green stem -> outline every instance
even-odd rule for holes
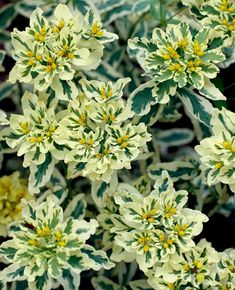
[[[165,21],[166,23],[170,20],[172,19],[186,9],[188,7],[183,7],[178,10],[172,15],[167,19]]]
[[[229,85],[224,88],[224,91],[234,86],[235,86],[235,82]]]
[[[145,17],[149,12],[150,11],[147,11],[141,15],[140,16],[133,25],[130,30],[128,35],[128,39],[131,37],[135,30],[137,26]]]

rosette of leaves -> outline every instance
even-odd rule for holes
[[[209,0],[203,1],[187,0],[183,0],[182,3],[190,7],[191,12],[203,26],[212,28],[213,30],[221,32],[228,37],[228,41],[224,43],[224,46],[229,46],[233,44],[235,39],[235,6],[234,1],[228,0]]]
[[[204,123],[209,127],[210,115],[212,107],[209,101],[201,96],[214,100],[226,100],[223,95],[210,80],[216,77],[220,69],[215,65],[226,59],[223,53],[223,38],[208,28],[204,28],[195,34],[187,23],[182,23],[176,24],[168,24],[165,33],[162,29],[154,28],[151,39],[145,38],[135,38],[129,41],[129,47],[136,51],[137,59],[146,74],[151,80],[137,88],[131,95],[129,101],[133,112],[140,115],[144,115],[150,112],[151,105],[158,103],[163,104],[167,104],[171,98],[178,96],[190,114]],[[198,90],[200,94],[193,92],[194,88]]]
[[[229,185],[231,190],[235,193],[235,125],[235,114],[232,112],[222,108],[222,110],[215,109],[211,120],[212,132],[212,136],[204,139],[194,149],[199,153],[202,164],[202,170],[205,174],[206,182],[210,185],[216,184],[220,182],[224,183]]]
[[[47,95],[42,95],[38,96],[27,91],[22,98],[23,115],[11,114],[9,127],[4,129],[1,134],[9,146],[17,151],[17,155],[20,156],[24,155],[23,167],[30,167],[29,190],[33,193],[38,192],[40,187],[44,185],[50,178],[57,160],[63,160],[64,152],[66,148],[59,146],[55,143],[55,133],[58,126],[59,118],[55,111],[57,104],[55,100],[48,105],[44,100],[45,97],[47,100]]]
[[[218,267],[219,255],[211,245],[210,243],[205,240],[201,240],[198,244],[193,247],[187,252],[181,256],[175,257],[170,262],[165,264],[160,268],[156,266],[155,271],[150,272],[147,274],[149,277],[148,282],[154,289],[158,290],[181,289],[198,289],[218,289],[217,286],[216,277],[218,273]]]
[[[106,83],[93,80],[89,81],[84,79],[80,80],[81,88],[81,93],[77,98],[70,102],[64,118],[60,121],[56,141],[57,143],[67,147],[68,151],[65,156],[65,163],[68,163],[68,177],[74,178],[80,175],[86,176],[93,181],[103,181],[107,183],[111,180],[113,174],[119,169],[126,168],[130,168],[131,161],[137,159],[141,153],[147,152],[146,144],[150,139],[150,135],[147,131],[147,127],[142,123],[135,125],[129,120],[132,115],[126,101],[122,98],[124,87],[131,80],[128,78],[123,78],[113,82]]]
[[[76,17],[72,14],[70,10],[66,5],[60,4],[55,9],[53,18],[49,20],[42,15],[43,11],[39,8],[34,11],[30,18],[30,26],[23,31],[14,30],[12,34],[12,43],[15,50],[15,58],[17,62],[10,73],[10,80],[13,84],[17,81],[33,84],[35,89],[41,91],[46,90],[49,86],[55,91],[63,91],[66,99],[71,99],[71,96],[77,94],[73,80],[76,71],[95,69],[99,64],[103,53],[104,43],[117,39],[117,35],[108,32],[103,28],[99,16],[92,11],[90,9],[84,17],[79,11]],[[58,98],[64,98],[58,94],[57,94]]]
[[[197,235],[202,231],[202,224],[209,219],[199,211],[185,208],[188,193],[184,190],[176,191],[173,186],[173,183],[166,170],[162,172],[161,177],[157,178],[153,191],[148,195],[144,197],[134,188],[128,185],[122,184],[118,187],[114,194],[115,203],[119,205],[119,214],[113,214],[111,219],[114,225],[111,229],[111,232],[116,234],[113,248],[112,259],[118,262],[122,260],[128,262],[136,259],[140,269],[146,272],[156,265],[161,265],[170,261],[176,255],[181,255],[189,250],[195,245],[193,239]]]
[[[27,280],[29,289],[50,289],[58,282],[63,285],[64,289],[78,289],[80,281],[80,273],[85,270],[92,269],[98,272],[101,268],[110,269],[113,265],[104,252],[100,250],[97,251],[91,246],[86,243],[90,236],[94,234],[98,225],[97,220],[91,220],[88,222],[82,219],[78,220],[70,216],[64,220],[62,208],[56,204],[57,200],[52,197],[48,197],[46,201],[38,205],[34,201],[29,202],[22,200],[24,207],[22,214],[23,218],[15,229],[13,234],[13,238],[3,243],[0,248],[0,254],[10,265],[5,268],[1,273],[1,277],[5,282],[20,281]]]

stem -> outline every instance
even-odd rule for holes
[[[229,85],[224,88],[224,91],[234,86],[235,86],[235,82]]]
[[[145,16],[150,12],[148,11],[147,11],[141,15],[140,16],[133,25],[130,30],[128,35],[128,39],[129,39],[135,30],[137,26],[141,21],[142,20],[146,17]]]
[[[167,22],[173,18],[177,15],[181,13],[181,12],[187,8],[188,7],[183,7],[178,10],[172,15],[167,19],[165,21]]]

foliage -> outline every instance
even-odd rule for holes
[[[226,241],[226,246],[219,247],[221,227],[216,227],[216,239],[208,242],[208,223],[222,217],[230,222],[235,213],[235,114],[232,110],[230,90],[234,85],[224,77],[235,64],[235,5],[233,0],[184,0],[180,1],[158,0],[34,0],[12,1],[0,7],[0,140],[0,263],[0,289],[30,289],[34,290],[66,289],[129,290],[191,290],[235,290],[235,251],[231,239]]]

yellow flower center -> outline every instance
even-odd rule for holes
[[[175,227],[176,230],[179,236],[184,236],[186,233],[186,229],[187,231],[188,225],[186,224],[182,224],[184,225],[180,226],[177,224]]]
[[[176,215],[177,209],[172,206],[168,205],[165,207],[165,216],[167,219],[171,218],[175,213]]]
[[[235,273],[235,266],[231,264],[230,264],[228,268],[230,272],[231,271],[233,273]]]
[[[63,232],[59,231],[55,233],[55,237],[57,241],[60,241],[62,237],[62,233]]]
[[[47,32],[45,27],[42,27],[40,31],[41,32],[35,32],[34,37],[34,38],[40,42],[44,42],[45,40],[45,36]]]
[[[169,70],[177,72],[182,72],[183,68],[182,70],[182,65],[180,63],[177,63],[173,64],[169,66]]]
[[[45,69],[46,73],[49,73],[53,71],[57,68],[57,64],[55,63],[53,59],[49,58],[48,57],[47,65]]]
[[[223,147],[226,149],[230,149],[231,145],[231,143],[227,141],[224,141],[223,143]]]
[[[39,137],[32,137],[28,139],[28,142],[33,143],[41,143],[43,139],[43,137],[41,136],[37,136]]]
[[[52,27],[53,32],[56,33],[57,33],[64,27],[65,23],[63,19],[58,23],[58,24]]]
[[[223,167],[223,163],[222,162],[218,162],[213,166],[217,169],[221,169],[219,168]]]
[[[143,249],[145,253],[149,251],[150,247],[148,244],[151,243],[152,239],[149,237],[142,237],[138,239],[138,243],[142,245],[143,245]]]
[[[185,264],[184,263],[183,268],[185,272],[189,272],[190,270],[191,269],[189,264]]]
[[[202,60],[198,59],[199,60],[189,61],[188,60],[187,66],[190,71],[196,71],[198,70],[198,66],[199,68],[202,64],[203,63]]]
[[[35,63],[34,59],[30,59],[27,64],[30,66],[33,66]]]
[[[184,38],[184,39],[178,42],[178,46],[183,49],[185,49],[187,47],[188,43],[188,39],[186,38]]]
[[[33,57],[34,56],[34,52],[30,51],[27,51],[27,56],[29,57]]]
[[[37,61],[42,61],[42,55],[36,55],[35,58]]]
[[[223,0],[220,5],[219,8],[222,12],[230,12],[230,13],[234,12],[235,9],[234,8],[232,5],[230,5],[228,0]]]
[[[154,215],[155,215],[157,211],[156,209],[154,209],[150,210],[150,211],[146,213],[147,212],[142,213],[142,218],[143,220],[147,220],[149,224],[150,223],[153,223],[154,221]]]
[[[121,136],[117,138],[117,142],[120,146],[122,148],[127,148],[128,147],[128,143],[127,142],[129,138],[129,135],[125,135],[123,136],[121,138]]]
[[[197,269],[201,269],[203,265],[200,261],[196,260],[194,261],[194,265]]]
[[[67,244],[68,243],[64,240],[59,241],[57,244],[59,247],[65,247]]]
[[[30,239],[28,242],[29,245],[32,246],[36,246],[37,244],[37,240],[33,239]]]
[[[222,25],[226,26],[229,31],[234,31],[235,29],[235,17],[231,22],[229,21],[225,18],[221,20]]]
[[[170,289],[174,289],[173,290],[175,289],[175,287],[173,283],[167,283],[167,287]]]
[[[235,153],[235,146],[231,146],[230,151],[231,149],[232,153]]]
[[[109,116],[107,114],[103,114],[102,116],[103,120],[107,122],[109,120]]]
[[[104,33],[101,29],[101,24],[97,22],[95,22],[92,27],[91,29],[91,33],[90,33],[92,36],[101,37],[105,34]]]
[[[193,50],[195,55],[199,56],[203,56],[204,54],[204,53],[199,42],[197,41],[195,41],[193,45]]]
[[[19,124],[21,128],[22,133],[24,134],[28,134],[30,130],[29,131],[28,124],[29,126],[28,122],[20,122]]]
[[[170,45],[168,45],[167,48],[167,50],[169,54],[170,58],[177,59],[181,58],[180,57],[176,50]]]
[[[196,279],[201,283],[203,283],[205,279],[205,277],[202,273],[198,273],[196,276]]]

